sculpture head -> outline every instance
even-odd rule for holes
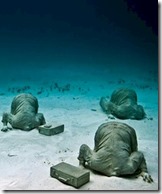
[[[134,116],[135,118],[133,119],[141,120],[139,119],[144,119],[146,117],[146,113],[144,112],[144,108],[140,105],[136,105],[136,110]]]

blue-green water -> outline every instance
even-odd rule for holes
[[[82,190],[158,190],[158,175],[159,171],[158,162],[158,73],[158,3],[154,0],[55,0],[2,0],[0,5],[0,114],[2,119],[3,112],[10,112],[12,100],[18,94],[24,92],[31,93],[39,99],[39,112],[43,113],[47,123],[53,125],[57,123],[65,125],[65,132],[51,137],[40,135],[37,130],[33,130],[28,133],[19,130],[13,130],[6,133],[1,132],[0,142],[1,146],[0,174],[0,189],[11,190],[60,190],[73,189],[52,179],[49,174],[50,166],[63,161],[79,166],[77,156],[82,143],[87,144],[92,148],[94,144],[94,135],[100,124],[112,120],[101,109],[99,102],[102,96],[110,96],[114,90],[120,87],[128,87],[136,90],[139,104],[143,106],[148,118],[142,120],[121,120],[136,129],[138,140],[139,150],[144,153],[147,163],[149,172],[154,180],[154,183],[148,184],[139,179],[119,179],[115,177],[110,178],[91,173],[90,183],[84,186]],[[2,121],[0,127],[4,127]]]
[[[111,1],[98,0],[70,1],[63,0],[59,1],[36,1],[9,1],[1,2],[0,15],[0,68],[0,83],[1,87],[5,89],[6,85],[12,85],[14,79],[21,84],[27,80],[40,80],[45,79],[54,81],[57,76],[61,80],[66,79],[79,79],[83,80],[87,78],[94,80],[102,79],[115,81],[119,77],[130,79],[133,77],[137,81],[146,73],[148,78],[152,71],[151,80],[153,75],[157,82],[158,66],[158,48],[157,23],[157,3],[152,1],[145,7],[144,2],[140,4],[135,1],[129,1],[119,0],[115,2]],[[143,17],[139,14],[142,8]],[[135,6],[135,11],[131,8]],[[148,15],[148,10],[152,11]]]

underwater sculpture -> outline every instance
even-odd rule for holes
[[[14,98],[11,105],[11,113],[3,113],[2,119],[3,125],[3,129],[2,127],[1,131],[6,131],[10,128],[7,125],[7,123],[10,123],[13,128],[15,128],[23,130],[28,131],[46,123],[45,120],[45,119],[42,113],[38,113],[38,107],[39,107],[37,98],[30,94],[27,94],[23,93],[21,94],[20,94],[15,97]]]
[[[122,119],[134,119],[139,120],[145,118],[146,115],[142,106],[137,104],[137,95],[135,91],[131,89],[125,88],[121,88],[123,89],[118,89],[113,92],[111,96],[110,100],[106,97],[102,97],[100,100],[100,106],[102,107],[103,111],[107,113],[107,114],[111,114],[117,118]]]
[[[149,182],[149,183],[154,181],[148,173],[146,161],[142,152],[138,151],[138,147],[136,133],[134,129],[128,125],[123,123],[117,122],[108,122],[100,125],[95,135],[95,146],[93,151],[85,144],[81,145],[78,158],[79,164],[90,169],[97,171],[107,176],[118,176],[135,175],[142,176],[144,181]]]

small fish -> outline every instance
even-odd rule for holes
[[[18,155],[11,154],[8,154],[9,157],[13,157]]]
[[[91,111],[98,111],[95,109],[91,109]]]

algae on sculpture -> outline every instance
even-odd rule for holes
[[[91,169],[99,172],[107,176],[123,176],[136,174],[137,175],[142,176],[144,181],[148,182],[152,182],[153,180],[149,174],[148,174],[146,161],[142,152],[138,151],[138,147],[136,133],[134,129],[128,125],[123,123],[117,122],[108,122],[100,125],[95,135],[95,146],[93,151],[85,144],[81,145],[78,158],[80,165]]]
[[[134,119],[139,120],[145,118],[146,115],[142,106],[137,104],[137,95],[135,91],[131,89],[125,88],[121,88],[123,89],[118,89],[113,92],[111,96],[110,100],[106,97],[102,97],[100,100],[100,105],[104,111],[108,114],[111,114],[116,117],[120,119]]]
[[[42,113],[38,113],[38,107],[39,107],[37,98],[30,94],[29,94],[24,93],[20,94],[15,97],[14,98],[11,105],[11,112],[9,113],[3,113],[2,122],[3,122],[3,126],[2,131],[7,131],[9,127],[7,126],[8,122],[14,128],[20,129],[23,130],[28,131],[37,127],[41,125],[45,124],[45,119]]]

